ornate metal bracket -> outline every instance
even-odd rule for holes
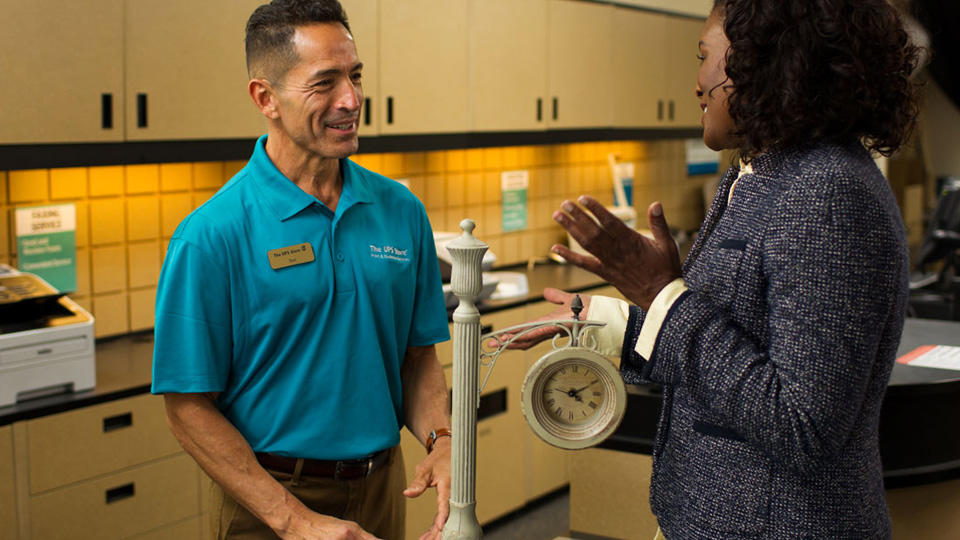
[[[479,360],[481,367],[487,368],[477,392],[479,396],[482,392],[499,358],[509,347],[512,343],[527,334],[546,328],[552,328],[559,329],[559,333],[554,335],[551,342],[554,350],[576,347],[581,347],[595,350],[597,345],[595,337],[590,329],[603,326],[607,323],[596,321],[586,321],[579,319],[583,306],[578,294],[571,304],[571,309],[574,313],[574,319],[561,319],[526,323],[499,330],[481,336]],[[511,336],[504,341],[500,336]],[[495,342],[497,346],[491,346],[490,342]]]

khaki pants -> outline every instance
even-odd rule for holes
[[[384,539],[401,539],[404,535],[405,499],[401,493],[406,486],[403,461],[399,445],[390,450],[389,461],[365,479],[339,480],[301,476],[295,483],[291,474],[274,471],[267,471],[309,508],[318,513],[356,522],[367,532]],[[277,538],[274,532],[224,492],[217,484],[213,482],[211,490],[211,526],[212,538],[220,540],[264,540]]]

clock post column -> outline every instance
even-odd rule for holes
[[[482,287],[482,257],[489,247],[471,234],[476,225],[472,220],[466,219],[459,224],[464,233],[446,246],[452,258],[451,284],[452,290],[459,300],[459,304],[453,315],[454,326],[453,341],[452,438],[450,514],[442,533],[443,540],[478,540],[482,535],[475,509],[476,473],[476,430],[479,393],[479,362],[481,329],[480,316],[475,303]]]

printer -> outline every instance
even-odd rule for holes
[[[93,331],[94,318],[77,304],[37,275],[20,272],[9,266],[0,264],[0,408],[25,400],[65,392],[92,389],[95,385],[94,337]]]

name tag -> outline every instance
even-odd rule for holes
[[[271,268],[278,269],[300,264],[308,263],[315,260],[314,252],[310,243],[303,243],[295,245],[271,250],[268,251],[268,257]]]

